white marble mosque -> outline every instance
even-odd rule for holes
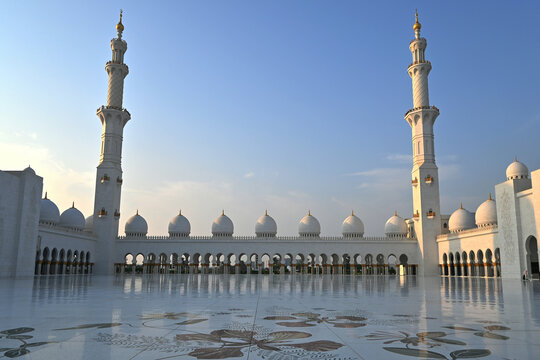
[[[0,275],[4,277],[21,277],[34,275],[139,273],[194,274],[263,274],[268,273],[295,274],[406,275],[519,278],[526,269],[533,278],[539,275],[537,238],[540,231],[540,170],[530,171],[517,159],[509,164],[503,181],[496,185],[492,196],[486,184],[486,200],[475,209],[459,208],[450,215],[440,214],[439,175],[435,160],[433,127],[440,110],[429,103],[428,76],[432,67],[425,55],[427,40],[420,35],[421,26],[417,17],[413,27],[414,37],[409,45],[413,60],[406,69],[412,80],[413,107],[404,114],[412,130],[413,161],[411,174],[412,210],[408,216],[392,215],[378,237],[364,237],[364,222],[352,213],[343,222],[341,236],[320,237],[320,224],[315,215],[309,213],[300,220],[297,235],[278,235],[276,221],[266,212],[255,222],[255,236],[234,236],[234,223],[223,211],[212,224],[212,236],[190,236],[190,221],[180,213],[171,219],[166,236],[149,236],[145,219],[138,212],[125,223],[125,235],[119,235],[120,202],[123,179],[121,163],[123,128],[130,119],[130,113],[122,107],[124,80],[129,71],[124,61],[128,43],[123,39],[122,17],[116,27],[118,36],[111,40],[112,58],[105,64],[109,77],[107,103],[96,111],[103,126],[100,157],[96,175],[94,210],[87,218],[74,205],[61,213],[53,200],[42,194],[43,179],[30,168],[20,171],[0,171]]]

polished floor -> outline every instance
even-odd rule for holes
[[[163,275],[102,277],[82,275],[44,277],[22,280],[0,280],[0,358],[43,359],[269,359],[409,359],[418,358],[441,359],[534,359],[540,355],[540,282],[476,278],[432,278],[368,276],[253,275]]]

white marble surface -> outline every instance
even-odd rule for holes
[[[540,354],[540,283],[486,279],[349,276],[274,275],[171,275],[103,277],[81,275],[77,276],[40,277],[24,280],[0,280],[0,356],[28,359],[192,359],[229,358],[258,359],[412,359],[416,357],[443,359],[473,358],[508,359],[528,359]]]

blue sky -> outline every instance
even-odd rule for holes
[[[351,208],[364,222],[367,235],[382,235],[385,221],[396,210],[406,218],[412,213],[410,178],[411,131],[402,116],[412,106],[411,83],[405,69],[412,60],[408,45],[413,36],[414,9],[418,7],[423,35],[428,41],[426,56],[433,64],[430,80],[430,102],[442,111],[435,126],[437,164],[440,170],[441,209],[448,214],[462,204],[472,212],[504,178],[506,166],[517,156],[532,170],[539,168],[540,101],[540,2],[467,1],[447,2],[419,1],[360,2],[356,1],[195,1],[147,2],[138,1],[40,2],[3,2],[0,6],[0,28],[3,50],[0,59],[0,148],[3,154],[0,169],[21,169],[30,164],[44,178],[44,187],[62,211],[74,201],[86,216],[92,212],[95,170],[99,156],[101,125],[94,111],[106,102],[107,76],[103,65],[111,58],[109,40],[114,37],[119,8],[124,8],[124,39],[129,43],[125,59],[131,71],[125,82],[124,106],[133,114],[125,129],[123,155],[124,178],[121,224],[137,209],[148,220],[151,235],[166,234],[168,220],[181,208],[192,224],[192,234],[209,234],[212,220],[224,209],[234,222],[236,235],[253,235],[255,220],[267,210],[277,221],[279,235],[297,234],[297,222],[310,210],[320,221],[324,235],[337,235]]]

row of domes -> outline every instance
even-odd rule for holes
[[[189,221],[180,211],[179,214],[170,220],[168,228],[169,235],[172,237],[188,237],[192,229]],[[274,219],[265,211],[265,214],[258,219],[255,225],[255,232],[257,237],[275,237],[277,233],[277,225]],[[362,237],[364,234],[364,225],[361,219],[356,216],[354,212],[343,221],[342,228],[342,233],[344,237]],[[298,227],[299,235],[304,237],[319,236],[321,231],[321,227],[319,221],[308,211],[307,215],[300,220]],[[145,236],[148,231],[148,226],[146,221],[138,212],[128,219],[125,225],[125,232],[127,236]],[[212,222],[212,235],[225,237],[233,235],[234,227],[232,220],[224,212]],[[396,214],[387,221],[385,228],[385,234],[388,236],[406,236],[408,232],[407,222]]]
[[[497,218],[496,203],[492,198],[490,193],[488,200],[485,201],[477,208],[476,213],[472,213],[460,206],[460,208],[453,212],[449,220],[448,227],[450,232],[457,232],[478,227],[485,227],[495,225],[497,224]]]
[[[40,213],[40,217],[39,219],[41,223],[56,225],[76,230],[82,230],[86,228],[94,221],[92,216],[85,220],[84,215],[76,208],[73,203],[71,208],[69,208],[60,214],[59,210],[55,203],[48,199],[46,193],[44,198],[41,200]]]

